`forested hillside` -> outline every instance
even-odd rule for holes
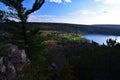
[[[34,27],[32,28],[36,27],[42,30],[48,30],[61,31],[70,32],[84,34],[97,34],[112,35],[120,35],[120,28],[118,28],[118,24],[116,29],[116,25],[114,29],[113,25],[106,25],[102,26],[98,25],[100,26],[94,25],[81,25],[73,24],[59,23],[27,23],[26,26],[29,27]],[[11,27],[11,25],[13,23],[0,23],[0,28],[3,29],[5,27]],[[14,23],[12,26],[16,26],[16,24],[19,28],[20,24],[18,23]],[[112,26],[113,27],[108,27],[108,26]],[[19,27],[18,25],[19,24]]]

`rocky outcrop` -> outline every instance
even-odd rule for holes
[[[15,45],[11,44],[7,44],[5,45],[0,47],[0,80],[21,80],[24,75],[23,72],[25,66],[29,64],[30,61],[29,60],[27,57],[26,52],[25,54],[25,50],[21,49],[17,49],[19,48]]]

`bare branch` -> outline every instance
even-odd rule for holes
[[[33,6],[32,5],[32,9],[26,11],[25,14],[26,15],[28,15],[41,8],[41,7],[45,1],[46,0],[36,0]]]

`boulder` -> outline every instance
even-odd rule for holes
[[[17,49],[19,48],[15,45],[11,44],[7,44],[5,45],[0,47],[1,51],[0,50],[0,54],[2,53],[2,55],[0,55],[0,75],[0,80],[20,80],[23,76],[24,75],[23,72],[24,67],[28,64],[29,64],[30,61],[29,60],[27,57],[27,56],[24,49]],[[9,54],[6,54],[7,51]],[[5,51],[5,56],[4,54]]]

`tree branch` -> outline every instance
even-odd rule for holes
[[[26,11],[25,14],[26,15],[28,15],[41,8],[41,7],[45,1],[46,0],[36,0],[33,6],[32,5],[32,9]]]

